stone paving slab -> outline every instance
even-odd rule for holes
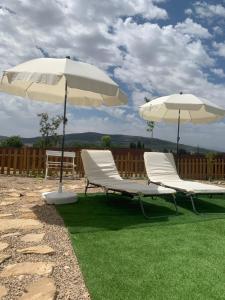
[[[0,251],[2,251],[8,248],[9,246],[9,244],[5,242],[0,242]]]
[[[0,203],[0,207],[12,205],[16,202],[14,201],[1,201]]]
[[[26,254],[51,254],[55,253],[54,249],[47,245],[37,245],[39,246],[34,246],[21,249],[17,249],[18,254],[19,253]]]
[[[43,227],[43,225],[40,221],[32,219],[0,219],[0,231],[5,232],[12,229],[29,230],[34,229],[38,229]]]
[[[48,262],[20,262],[22,263],[11,264],[13,265],[8,265],[4,268],[2,272],[0,272],[0,276],[1,278],[6,277],[16,276],[30,274],[42,275],[47,276],[52,274],[54,263]]]
[[[5,238],[12,237],[20,236],[21,234],[21,233],[17,231],[15,232],[9,233],[1,235],[0,237],[1,239]]]
[[[4,213],[6,214],[2,213],[0,215],[0,220],[1,218],[10,217],[14,215],[10,213]]]
[[[11,258],[11,255],[7,254],[1,254],[0,252],[0,264],[1,264],[7,260],[7,259]]]
[[[21,236],[21,241],[26,242],[35,242],[33,243],[41,242],[43,240],[45,233],[34,233],[32,234],[27,234],[22,237]]]
[[[29,300],[33,299],[38,300],[54,300],[56,296],[56,288],[54,280],[51,278],[43,278],[39,280],[28,285],[25,289],[26,292],[25,292],[21,298],[18,299],[22,300]]]
[[[0,286],[0,300],[5,296],[7,295],[7,290],[5,286],[1,285]]]

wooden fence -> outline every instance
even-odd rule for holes
[[[41,149],[26,147],[18,149],[16,148],[0,148],[0,174],[11,175],[36,176],[44,176],[45,166],[45,150]],[[224,179],[225,175],[225,155],[215,157],[211,163],[203,156],[198,155],[186,155],[180,157],[180,174],[182,178],[191,179],[200,179],[204,180],[209,178],[216,179]],[[113,155],[115,159],[117,167],[121,175],[122,176],[128,178],[142,178],[146,176],[144,165],[143,156],[144,150],[128,149],[112,149]],[[80,153],[81,149],[75,148],[71,148],[66,151],[76,151],[76,170],[78,177],[83,177],[84,173]],[[68,170],[66,173],[70,175]]]

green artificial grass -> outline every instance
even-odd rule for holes
[[[225,199],[221,196],[215,196],[211,199],[203,196],[197,203],[198,208],[211,213],[224,213],[220,215],[210,214],[198,216],[192,212],[190,202],[180,195],[178,199],[179,216],[174,216],[174,205],[159,198],[152,199],[145,198],[147,212],[153,216],[169,214],[169,217],[163,217],[150,220],[146,220],[141,213],[138,202],[115,194],[107,201],[103,194],[89,194],[85,199],[85,195],[79,195],[79,202],[71,205],[62,205],[57,208],[70,232],[72,244],[77,257],[92,300],[164,300],[171,299],[175,300],[198,299],[225,299]]]

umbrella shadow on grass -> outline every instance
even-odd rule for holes
[[[106,230],[119,230],[127,228],[133,228],[147,226],[152,223],[167,223],[171,217],[176,215],[173,204],[164,200],[156,198],[149,203],[149,198],[143,198],[145,210],[148,216],[155,218],[151,219],[145,219],[141,212],[140,205],[138,200],[131,200],[130,198],[116,194],[110,194],[108,200],[104,194],[90,194],[86,197],[83,195],[79,195],[79,200],[77,203],[69,205],[63,205],[57,206],[57,209],[63,218],[66,225],[69,229],[71,233],[99,231]]]

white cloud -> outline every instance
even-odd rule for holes
[[[223,28],[222,30],[221,26],[214,26],[213,29],[214,34],[218,35],[222,35],[223,33]]]
[[[153,94],[170,94],[181,90],[202,93],[201,87],[208,85],[207,78],[202,69],[206,67],[213,66],[214,61],[207,53],[200,40],[193,40],[190,35],[184,35],[176,28],[171,25],[160,27],[156,24],[144,23],[146,24],[135,24],[130,18],[125,21],[120,20],[116,26],[116,31],[117,43],[123,45],[126,50],[126,54],[124,58],[122,66],[115,69],[115,76],[129,85],[135,91],[137,86],[141,89]]]
[[[150,98],[148,99],[152,99],[153,96],[151,92],[149,91],[143,90],[136,88],[134,89],[133,90],[132,95],[132,99],[134,107],[134,109],[138,110],[139,106],[145,103],[145,97]]]
[[[185,9],[185,14],[191,16],[193,13],[192,9],[188,8],[189,9]]]
[[[198,1],[194,3],[194,6],[195,12],[199,17],[204,18],[222,17],[225,17],[225,7],[221,4],[210,4],[205,1]]]
[[[187,34],[193,37],[202,38],[210,38],[211,36],[207,28],[205,28],[201,25],[197,23],[193,22],[193,20],[189,18],[187,18],[184,22],[180,23],[177,23],[177,25],[175,27],[176,30],[184,34]]]
[[[210,70],[219,77],[221,78],[225,78],[225,73],[223,69],[219,68],[215,68]]]
[[[213,45],[214,49],[215,47],[216,53],[216,54],[220,56],[225,57],[225,43],[220,43],[214,42]]]
[[[38,113],[47,112],[50,116],[58,114],[62,114],[63,109],[63,105],[54,105],[42,102],[30,101],[30,100],[12,96],[3,94],[0,94],[1,109],[2,115],[4,112],[4,118],[0,116],[0,135],[20,135],[24,137],[29,137],[39,135],[39,119],[37,115]]]
[[[121,60],[120,53],[113,43],[113,36],[108,33],[108,27],[120,16],[127,16],[140,14],[149,19],[159,19],[167,17],[167,12],[153,3],[159,2],[152,0],[137,0],[131,1],[121,0],[105,1],[71,0],[45,1],[43,0],[36,2],[34,6],[32,1],[19,1],[13,0],[6,2],[0,0],[0,11],[3,12],[0,21],[1,56],[0,61],[1,67],[6,68],[28,59],[42,55],[37,46],[47,52],[51,56],[64,56],[69,55],[77,57],[82,60],[88,61],[99,65],[104,68],[110,65],[119,64]],[[7,62],[4,58],[8,56]]]

